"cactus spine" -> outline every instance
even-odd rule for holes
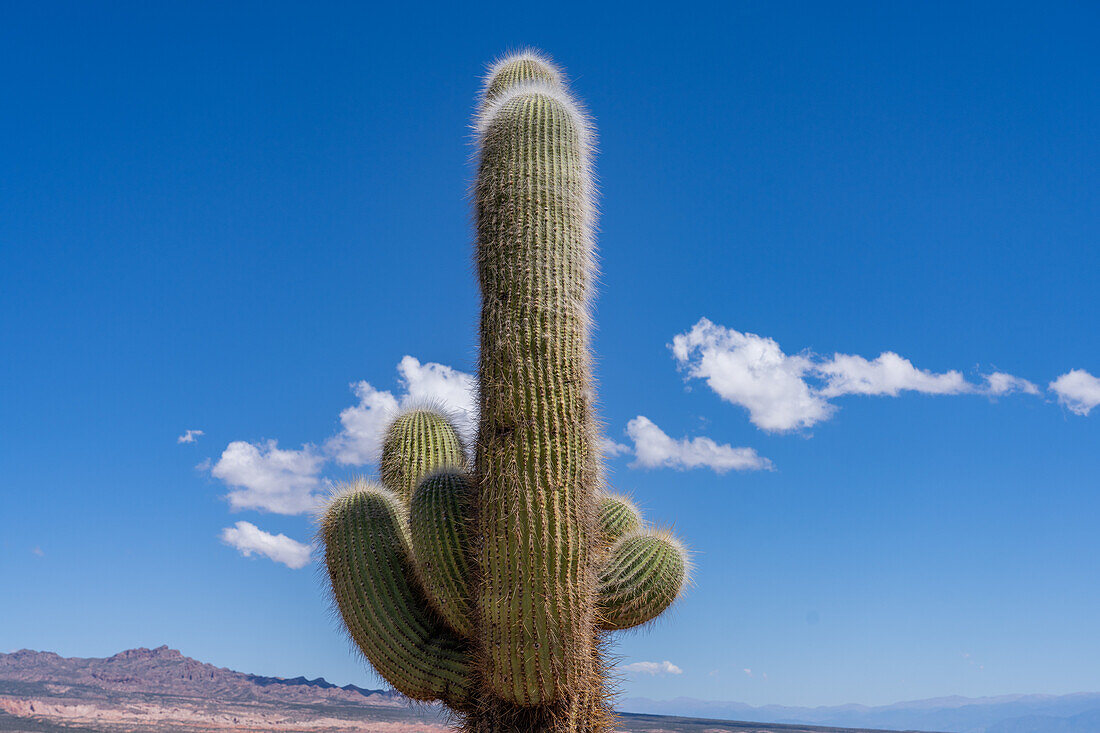
[[[482,296],[479,371],[480,420],[471,473],[458,434],[444,415],[427,408],[397,414],[385,436],[380,471],[384,487],[359,481],[342,488],[322,515],[320,533],[333,596],[351,638],[378,672],[399,691],[417,700],[441,700],[456,711],[466,731],[497,733],[505,731],[604,732],[612,725],[601,652],[605,633],[650,622],[677,598],[688,574],[687,553],[672,535],[648,529],[629,499],[603,492],[589,348],[589,305],[595,272],[591,131],[587,119],[554,66],[538,54],[523,51],[494,65],[485,82],[477,118],[479,162],[475,191],[476,261]]]

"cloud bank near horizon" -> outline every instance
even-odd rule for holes
[[[683,670],[678,666],[670,661],[666,660],[661,662],[647,661],[636,662],[620,666],[616,669],[629,674],[639,674],[651,676],[666,675],[678,675],[683,674]]]

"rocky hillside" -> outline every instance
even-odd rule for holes
[[[257,676],[233,671],[197,661],[165,646],[154,649],[142,648],[127,650],[106,658],[64,658],[54,653],[25,650],[0,655],[0,680],[94,687],[113,692],[132,693],[136,692],[237,702],[328,703],[343,705],[405,705],[405,700],[392,691],[362,689],[353,685],[338,687],[322,679],[308,680],[303,677],[288,679]]]
[[[127,650],[107,658],[65,658],[50,652],[22,651],[0,655],[0,733],[195,733],[213,731],[269,733],[444,733],[450,730],[437,707],[411,704],[396,693],[353,686],[337,687],[323,680],[285,679],[245,674],[199,662],[167,647]],[[617,729],[623,733],[871,733],[853,728],[824,728],[797,724],[751,723],[624,713]]]

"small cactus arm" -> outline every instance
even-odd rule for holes
[[[399,499],[380,486],[357,480],[333,498],[320,524],[332,593],[349,635],[378,672],[403,694],[415,700],[441,700],[460,710],[470,703],[472,673],[467,642],[452,632],[434,615],[416,584],[411,582],[413,569],[404,515]]]
[[[380,464],[380,476],[383,484],[404,502],[408,503],[421,478],[439,467],[464,465],[466,461],[465,452],[461,439],[448,418],[437,410],[429,408],[411,410],[398,414],[388,427],[384,438]]]
[[[424,478],[414,494],[410,507],[411,536],[421,582],[437,612],[443,617],[454,631],[466,638],[474,636],[474,622],[469,586],[471,579],[470,555],[473,544],[471,521],[474,499],[472,478],[463,471],[451,469],[435,473]]]
[[[589,302],[595,274],[594,191],[591,172],[592,136],[587,118],[564,84],[562,72],[539,53],[525,51],[494,63],[483,87],[477,119],[479,162],[475,189],[476,261],[482,297],[479,368],[479,426],[471,473],[463,444],[449,419],[435,409],[417,409],[396,415],[384,436],[380,473],[383,486],[357,480],[336,493],[319,522],[333,598],[349,634],[377,672],[403,694],[418,700],[442,699],[470,732],[541,731],[560,733],[606,733],[613,723],[602,653],[606,632],[646,624],[666,609],[681,592],[690,566],[683,546],[670,534],[648,528],[630,499],[603,491],[589,347]]]
[[[631,500],[624,496],[609,493],[601,496],[598,501],[598,523],[606,544],[613,543],[624,535],[636,532],[642,528],[642,518],[640,512]]]
[[[675,600],[683,585],[688,569],[686,554],[680,542],[668,533],[655,530],[643,530],[622,536],[612,547],[600,573],[599,605],[601,610],[600,629],[610,631],[627,629],[649,622],[665,611]]]

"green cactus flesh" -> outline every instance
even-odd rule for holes
[[[599,598],[601,613],[600,627],[605,630],[621,630],[640,625],[652,620],[668,608],[680,593],[686,577],[687,559],[681,544],[665,532],[647,531],[625,536],[612,547],[601,572]]]
[[[630,500],[623,496],[614,494],[603,494],[598,501],[598,523],[605,542],[609,544],[614,542],[624,535],[637,531],[641,528],[642,522],[641,516],[637,508]]]
[[[471,475],[460,438],[447,417],[429,408],[399,413],[385,433],[380,470],[383,487],[359,480],[335,496],[322,517],[320,534],[333,597],[349,634],[374,668],[399,691],[417,700],[439,699],[455,710],[468,733],[536,732],[605,733],[613,728],[602,656],[605,631],[629,628],[652,620],[675,600],[687,575],[687,557],[677,539],[646,528],[630,500],[602,492],[599,435],[594,415],[589,344],[589,297],[595,275],[589,125],[553,64],[527,51],[497,63],[485,85],[478,116],[479,167],[475,189],[476,260],[482,298],[479,367],[479,430]]]
[[[560,73],[550,62],[534,52],[526,51],[499,61],[490,72],[484,93],[484,101],[490,102],[515,85],[530,81],[540,81],[550,85],[557,85],[560,80]]]
[[[378,672],[403,694],[417,700],[442,700],[455,707],[465,707],[471,696],[471,669],[467,643],[451,632],[431,611],[416,584],[400,500],[384,488],[359,481],[347,487],[333,499],[320,523],[325,549],[325,560],[334,599],[352,639]]]
[[[523,706],[549,703],[592,677],[591,553],[593,488],[598,483],[597,446],[589,396],[587,301],[590,284],[589,175],[585,158],[584,122],[564,99],[539,88],[528,90],[522,84],[503,97],[483,126],[477,190],[477,259],[482,291],[480,374],[481,422],[476,456],[483,582],[476,602],[484,627],[480,639],[485,681],[499,697]]]
[[[414,409],[399,414],[391,423],[385,433],[381,457],[380,474],[383,484],[407,504],[421,478],[436,470],[450,466],[463,466],[466,460],[464,448],[457,432],[449,419],[441,413],[432,409]]]
[[[433,606],[455,632],[466,638],[474,637],[474,624],[469,584],[471,580],[470,555],[473,544],[471,521],[473,505],[473,481],[465,472],[450,470],[435,473],[424,478],[414,493],[409,510],[411,537],[421,581]]]

